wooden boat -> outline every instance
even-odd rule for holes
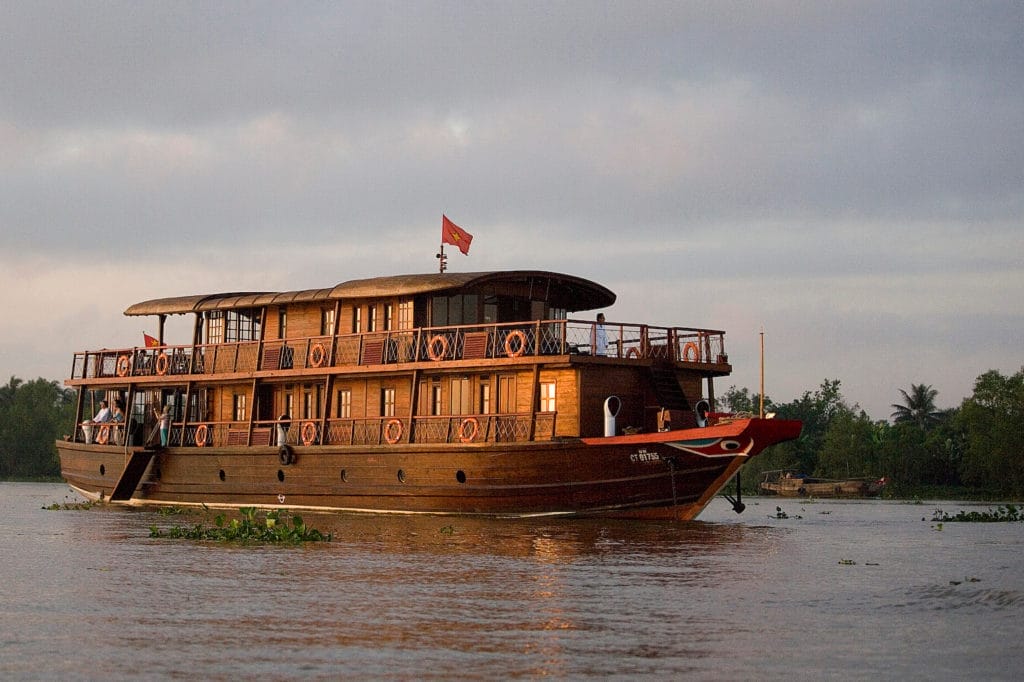
[[[568,314],[611,306],[616,296],[602,285],[574,276],[538,270],[408,275],[349,281],[330,288],[279,293],[230,293],[149,300],[128,307],[126,316],[154,316],[160,333],[147,344],[75,353],[68,386],[78,388],[78,429],[57,444],[64,478],[85,497],[135,505],[182,505],[522,516],[548,514],[693,519],[748,459],[770,445],[799,435],[800,422],[765,419],[707,420],[714,397],[714,379],[731,372],[721,330],[571,320]],[[191,315],[191,337],[179,344],[164,342],[165,322],[170,315]],[[124,424],[85,422],[101,400],[126,406]],[[169,407],[166,444],[161,444],[156,413]]]
[[[809,477],[792,470],[774,470],[763,472],[763,479],[760,484],[760,489],[769,494],[774,494],[787,497],[849,498],[874,497],[880,494],[886,483],[886,478],[875,479],[867,478],[832,479]]]

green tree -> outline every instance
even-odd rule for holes
[[[977,378],[972,396],[962,402],[957,423],[962,430],[965,443],[961,471],[964,482],[969,485],[989,489],[1002,496],[1017,498],[1024,496],[1024,424],[1024,367],[1014,375],[1007,377],[994,370],[985,373]]]
[[[903,397],[903,404],[893,404],[894,411],[891,416],[895,423],[912,423],[923,429],[936,425],[941,421],[943,414],[935,407],[935,399],[939,392],[930,385],[920,384],[912,384],[910,393],[902,389],[899,390]]]
[[[751,392],[745,387],[741,389],[733,385],[722,395],[716,399],[718,410],[735,413],[743,413],[757,415],[760,409],[760,394]],[[765,396],[765,410],[769,411],[774,408],[770,397]]]
[[[0,389],[0,478],[19,477],[44,477],[60,475],[54,442],[61,435],[72,432],[74,417],[74,392],[62,389],[56,382],[39,379],[25,383],[13,377],[8,385]]]
[[[878,477],[883,473],[879,467],[879,460],[883,425],[873,422],[863,410],[856,412],[852,409],[839,409],[829,422],[822,440],[822,449],[819,455],[816,475],[827,478]]]

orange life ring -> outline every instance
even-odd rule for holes
[[[446,357],[448,350],[448,339],[444,336],[439,334],[433,336],[429,341],[427,347],[427,353],[429,358],[433,361],[439,361]],[[441,347],[440,352],[435,353],[435,343],[440,341]]]
[[[208,434],[208,426],[205,424],[201,424],[196,428],[195,439],[196,446],[200,447],[204,447],[206,445]]]
[[[627,350],[626,357],[630,358],[639,359],[640,355],[639,349],[636,347],[632,347]]]
[[[122,377],[126,376],[130,368],[130,361],[127,354],[123,354],[118,357],[116,364],[116,370],[117,376]]]
[[[472,442],[478,434],[479,426],[477,419],[473,417],[469,417],[462,420],[459,427],[458,435],[461,442],[466,443]],[[467,426],[471,426],[471,431],[467,431]]]
[[[109,440],[110,434],[110,425],[105,424],[100,427],[97,436],[96,441],[100,444],[107,444]]]
[[[320,367],[326,359],[326,350],[321,342],[317,342],[312,345],[310,351],[310,364],[314,367]]]
[[[699,362],[700,354],[699,348],[695,342],[687,342],[684,347],[683,352],[683,360],[687,362]],[[692,352],[692,358],[691,355],[691,350]]]
[[[162,352],[156,357],[155,370],[158,375],[162,376],[166,374],[169,368],[169,358],[166,353]]]
[[[518,357],[525,352],[527,345],[526,335],[520,330],[512,330],[507,334],[504,344],[504,348],[507,356],[511,358]],[[519,339],[519,348],[513,351],[512,344],[512,339]]]
[[[314,443],[316,436],[316,424],[312,421],[306,421],[301,428],[301,438],[304,445],[308,446]]]
[[[402,438],[403,426],[401,421],[397,419],[390,419],[385,425],[383,434],[385,441],[389,444],[395,444]],[[391,427],[397,427],[396,431]]]

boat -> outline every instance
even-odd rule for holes
[[[760,488],[764,493],[788,497],[843,498],[853,498],[876,497],[881,493],[887,482],[885,477],[876,479],[869,477],[838,479],[831,479],[806,476],[793,469],[782,469],[763,472]]]
[[[714,412],[714,379],[731,373],[722,330],[576,319],[575,314],[610,307],[616,295],[600,284],[568,274],[528,270],[387,276],[346,281],[329,288],[283,292],[240,292],[172,297],[131,304],[123,314],[147,318],[158,334],[138,344],[75,352],[66,385],[77,390],[77,428],[57,443],[63,478],[86,499],[130,505],[285,508],[292,510],[521,516],[552,515],[692,520],[744,465],[767,446],[799,436],[799,421],[732,417]],[[99,401],[124,407],[123,422],[92,422]],[[165,337],[170,316],[188,335],[175,344]]]

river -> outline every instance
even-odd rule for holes
[[[603,678],[694,679],[1019,679],[1024,666],[1024,523],[933,523],[932,512],[993,507],[952,502],[814,501],[749,498],[746,513],[737,516],[725,500],[715,500],[698,521],[688,523],[550,519],[503,520],[426,516],[305,515],[306,524],[334,534],[334,541],[293,546],[236,545],[150,538],[149,528],[211,521],[116,506],[53,512],[42,507],[79,499],[63,484],[0,483],[0,552],[5,575],[0,585],[0,678],[5,679],[558,679]]]

